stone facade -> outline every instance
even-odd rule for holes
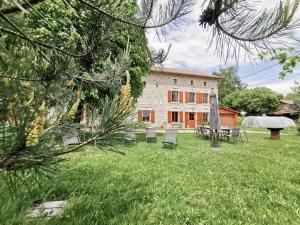
[[[169,69],[160,70],[158,69],[152,69],[149,75],[145,78],[146,85],[142,94],[138,99],[136,110],[137,108],[136,120],[148,122],[154,127],[161,127],[163,128],[175,126],[190,128],[194,127],[198,124],[206,121],[206,117],[209,110],[209,94],[212,88],[217,92],[218,77],[207,74],[179,70]],[[177,92],[177,102],[172,101],[172,92]],[[190,97],[188,93],[195,93],[194,96]],[[172,112],[178,112],[176,113],[172,115]],[[174,93],[175,97],[176,100],[176,93]],[[195,102],[188,102],[192,100]]]

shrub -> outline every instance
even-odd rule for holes
[[[296,128],[299,134],[300,134],[300,118],[299,118],[296,124]]]

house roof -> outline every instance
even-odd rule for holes
[[[281,102],[281,103],[293,105],[294,104],[293,100],[285,99],[283,99],[279,101]]]
[[[239,112],[230,108],[222,107],[224,106],[219,106],[219,109],[221,109],[225,111],[229,111],[230,112],[238,114],[237,113]]]
[[[206,73],[202,72],[191,71],[189,70],[184,70],[172,68],[166,68],[152,67],[150,71],[151,73],[162,74],[162,73],[169,74],[177,75],[190,76],[194,76],[207,78],[212,79],[221,79],[220,77]]]
[[[300,111],[291,111],[293,110],[289,111],[285,110],[281,110],[279,111],[267,113],[267,115],[273,115],[278,116],[283,115],[281,116],[286,115],[299,115],[300,113]]]

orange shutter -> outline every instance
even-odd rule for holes
[[[155,123],[155,111],[151,111],[151,123]]]
[[[138,110],[138,122],[142,122],[142,111],[140,110]]]
[[[180,112],[179,115],[179,122],[182,123],[183,123],[183,112]]]
[[[201,104],[202,103],[201,94],[202,93],[197,92],[196,95],[196,102],[197,104]]]
[[[185,92],[185,102],[188,103],[189,101],[189,92]]]
[[[182,103],[183,103],[183,92],[179,92],[179,102]]]
[[[168,102],[172,102],[172,91],[168,91]]]
[[[187,129],[189,122],[189,113],[187,112],[185,112],[185,126]]]
[[[197,125],[201,125],[203,121],[203,113],[202,112],[198,112],[197,115]]]
[[[172,121],[172,112],[168,111],[168,123],[171,123]]]

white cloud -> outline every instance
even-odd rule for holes
[[[216,55],[214,51],[214,45],[209,50],[209,37],[210,33],[204,30],[199,26],[198,21],[199,16],[201,13],[201,5],[204,0],[198,0],[191,14],[187,18],[188,22],[182,24],[174,30],[169,31],[164,41],[160,41],[156,36],[154,31],[149,31],[147,35],[150,45],[156,49],[163,48],[167,49],[168,46],[171,42],[172,46],[169,55],[167,59],[164,64],[167,67],[171,67],[187,69],[198,70],[209,70],[213,67],[217,67],[224,66],[225,62]],[[272,6],[281,1],[277,0],[271,0],[265,1],[261,0],[261,4],[255,3],[257,8]],[[240,56],[241,61],[238,63],[241,65],[250,61],[241,57]],[[235,60],[229,60],[227,63],[228,65],[235,64]]]
[[[291,92],[291,87],[295,86],[294,80],[295,81],[299,81],[300,83],[300,78],[296,79],[282,80],[279,81],[266,84],[260,85],[255,85],[255,84],[250,86],[250,88],[259,87],[264,86],[262,87],[266,87],[272,89],[272,90],[285,95]]]

